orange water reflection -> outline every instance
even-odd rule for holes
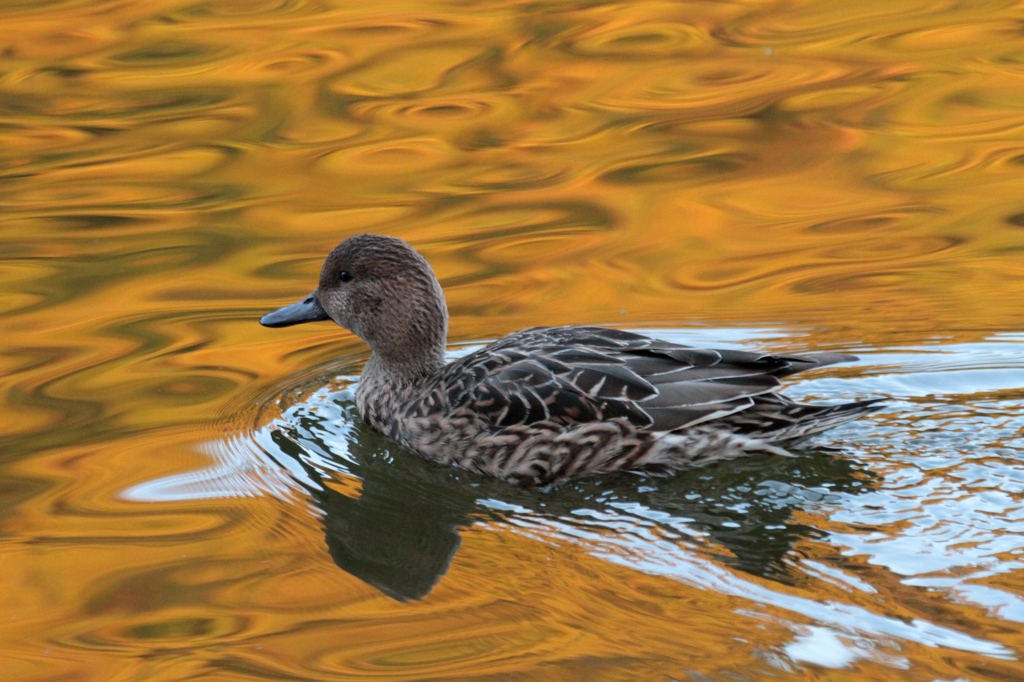
[[[525,531],[472,505],[458,525],[459,548],[422,601],[399,602],[337,567],[325,545],[323,514],[304,490],[144,502],[127,498],[126,489],[209,467],[208,445],[245,437],[284,410],[293,387],[324,383],[332,359],[364,352],[357,340],[328,326],[269,333],[255,325],[259,313],[309,291],[324,252],[350,233],[375,230],[408,238],[432,261],[448,293],[453,341],[480,340],[533,324],[604,323],[636,328],[767,326],[781,333],[749,342],[772,348],[890,348],[935,343],[979,343],[1021,328],[1024,291],[1024,75],[1019,3],[861,2],[390,3],[278,0],[256,2],[19,0],[0,6],[0,162],[2,381],[0,488],[0,650],[10,679],[484,678],[560,679],[834,675],[926,679],[1014,679],[1024,654],[1017,600],[1024,599],[1019,568],[979,576],[958,592],[929,591],[868,557],[798,534],[785,548],[795,568],[790,583],[748,571],[750,584],[814,602],[842,602],[895,619],[928,621],[1006,649],[969,652],[895,638],[830,667],[800,658],[799,647],[825,641],[820,622],[771,602],[636,567],[597,540],[574,537],[557,524]],[[1003,386],[968,426],[994,434],[981,450],[1009,461],[1019,456],[1018,389]],[[857,436],[878,435],[856,461],[882,477],[895,443],[927,441],[929,428],[903,416],[881,417]],[[857,525],[797,504],[779,521],[841,535]],[[736,550],[717,537],[702,570],[727,579]],[[354,500],[364,491],[362,478],[338,472],[323,485]],[[827,576],[838,565],[874,590],[857,591]],[[993,540],[992,555],[1009,566],[1018,556]],[[830,376],[855,379],[866,372],[851,366]]]

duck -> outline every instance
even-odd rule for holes
[[[708,349],[678,344],[619,329],[594,326],[538,326],[512,333],[464,356],[447,362],[448,311],[442,287],[428,261],[403,239],[376,234],[359,234],[343,240],[324,260],[317,288],[303,300],[265,314],[259,323],[272,328],[329,320],[360,337],[372,351],[358,382],[355,397],[358,414],[370,428],[435,463],[455,466],[524,487],[556,485],[580,477],[626,472],[667,475],[688,468],[760,453],[788,456],[793,445],[881,408],[879,398],[826,406],[796,402],[779,392],[782,377],[858,358],[852,355],[824,352],[779,355],[728,349]]]

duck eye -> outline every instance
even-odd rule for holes
[[[342,271],[339,276],[340,282],[348,282],[353,279],[353,275],[347,271]]]

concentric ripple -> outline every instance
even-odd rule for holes
[[[582,481],[545,492],[525,491],[426,463],[365,429],[353,409],[354,367],[331,367],[332,382],[310,376],[306,387],[272,396],[254,431],[207,445],[215,464],[200,471],[142,484],[124,493],[134,499],[162,500],[271,495],[314,513],[323,534],[327,553],[340,571],[394,599],[458,604],[483,583],[492,585],[485,593],[527,599],[515,577],[542,569],[554,585],[573,585],[572,593],[602,590],[595,616],[610,617],[602,609],[620,600],[635,602],[651,589],[701,602],[728,597],[730,618],[768,626],[779,635],[770,658],[783,669],[800,664],[844,668],[858,662],[903,669],[917,652],[935,648],[990,661],[996,667],[1016,660],[1016,644],[1004,636],[1004,624],[1024,621],[1024,604],[1011,582],[1024,557],[1024,416],[1024,345],[1012,334],[973,344],[877,348],[840,377],[828,369],[787,389],[794,397],[845,400],[883,393],[891,398],[890,409],[819,438],[808,451],[793,459],[759,457],[691,471],[669,479],[621,476],[609,481]],[[485,646],[491,616],[480,615],[478,629],[456,630],[431,643],[456,670],[487,664],[494,646]],[[773,330],[656,331],[662,338],[719,347],[779,343]],[[394,666],[411,672],[439,662],[429,657],[380,660],[369,650],[317,662],[339,672]],[[512,547],[531,543],[558,549],[478,563],[473,557],[491,536]],[[634,577],[609,585],[604,570],[623,571]],[[540,598],[551,608],[568,592]],[[533,648],[531,656],[551,655]]]
[[[1013,680],[1022,678],[1022,318],[1024,255],[1024,46],[1019,1],[930,0],[836,2],[556,1],[354,3],[341,0],[8,0],[0,3],[0,422],[0,656],[5,680],[346,679],[808,679]],[[781,353],[817,349],[862,353],[864,363],[832,367],[788,389],[812,400],[890,396],[888,410],[834,432],[796,459],[750,459],[660,480],[627,476],[528,493],[431,466],[369,433],[352,412],[352,390],[366,353],[356,338],[327,324],[272,331],[257,326],[262,313],[310,293],[325,253],[347,235],[367,231],[403,236],[430,260],[446,292],[453,343],[487,339],[536,324],[614,324],[706,345],[728,342]]]

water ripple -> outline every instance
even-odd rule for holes
[[[2,219],[0,546],[6,588],[0,595],[2,653],[9,679],[232,678],[289,679],[491,677],[754,678],[845,675],[874,679],[1018,679],[1021,659],[1024,384],[1020,335],[1024,53],[1017,1],[820,3],[512,2],[371,4],[318,0],[11,0],[0,4],[0,215]],[[455,341],[486,339],[534,324],[597,323],[662,330],[673,339],[792,352],[813,348],[861,352],[864,363],[827,369],[792,386],[792,394],[816,400],[890,395],[888,410],[816,441],[834,451],[732,463],[667,480],[627,478],[575,483],[548,494],[526,493],[429,466],[363,429],[352,410],[351,387],[365,352],[351,336],[325,326],[268,333],[255,326],[260,313],[310,291],[324,251],[359,230],[406,236],[433,262],[447,293]]]
[[[908,664],[902,652],[909,642],[1012,661],[1018,653],[990,636],[994,621],[1020,622],[1021,600],[1013,591],[998,587],[998,578],[1020,570],[1024,541],[1024,461],[998,456],[993,447],[1016,453],[1024,444],[1024,421],[1008,419],[1007,389],[1024,390],[1024,378],[998,366],[1020,364],[1019,338],[1005,335],[984,343],[893,348],[873,352],[853,377],[813,377],[792,387],[794,395],[850,398],[880,390],[914,403],[887,416],[844,427],[831,438],[841,454],[812,454],[796,460],[747,460],[690,472],[673,479],[627,479],[611,485],[583,481],[540,496],[425,463],[365,430],[353,412],[352,376],[342,376],[328,387],[287,391],[265,407],[273,417],[251,433],[208,445],[214,463],[202,470],[144,483],[124,492],[130,499],[164,501],[258,495],[311,500],[320,513],[329,553],[339,567],[397,599],[419,599],[449,579],[455,591],[475,573],[445,577],[464,537],[475,528],[575,550],[604,562],[739,600],[733,617],[765,619],[792,632],[777,653],[784,659],[842,668],[864,659],[900,668]],[[674,341],[750,346],[751,338],[773,339],[777,331],[749,330],[660,331]],[[366,651],[320,665],[355,670],[377,655]],[[942,596],[981,611],[950,620]],[[886,596],[895,591],[918,590],[919,609],[904,596],[899,607]],[[972,396],[969,407],[943,400],[953,396]],[[461,655],[480,662],[484,650],[466,650]],[[813,595],[828,586],[828,601]],[[941,393],[920,390],[926,386],[942,386]],[[444,641],[462,637],[454,631]]]

